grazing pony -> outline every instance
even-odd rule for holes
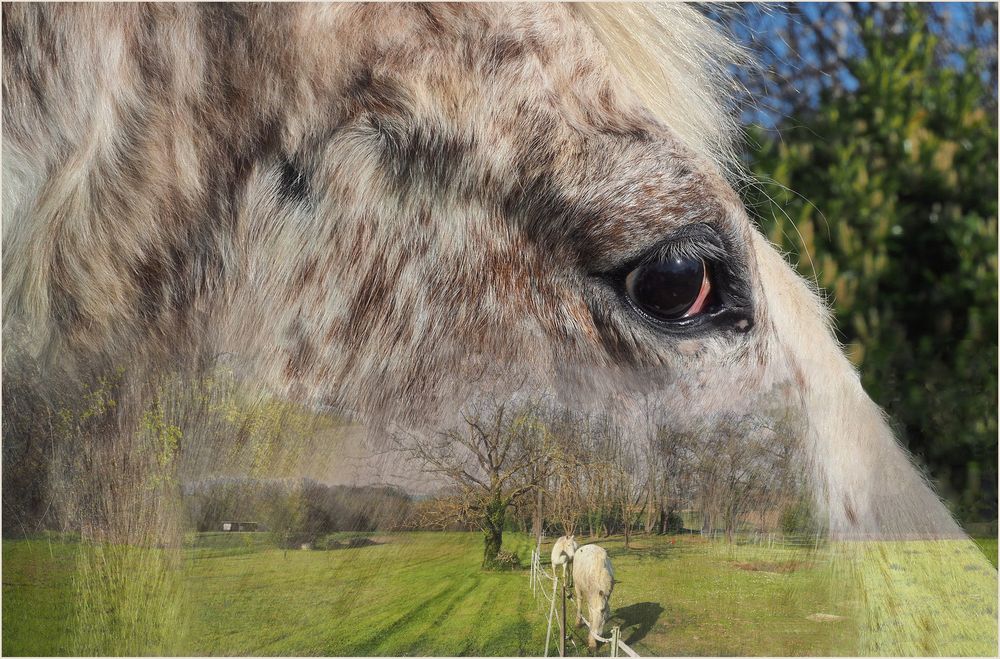
[[[561,537],[555,542],[552,551],[552,567],[572,565],[573,587],[577,613],[576,623],[578,627],[584,626],[583,607],[587,608],[587,620],[589,624],[588,645],[592,650],[596,649],[598,641],[596,637],[601,634],[610,614],[609,600],[615,584],[614,572],[606,550],[596,544],[590,544],[579,547],[572,535]]]
[[[375,436],[393,424],[430,432],[453,425],[464,405],[485,390],[515,395],[518,386],[542,387],[578,409],[601,411],[628,424],[640,415],[634,400],[656,398],[663,422],[685,426],[734,408],[764,409],[755,402],[768,392],[804,421],[796,440],[802,472],[830,539],[839,540],[868,591],[864,651],[903,653],[909,636],[920,636],[920,649],[996,651],[996,627],[981,610],[958,621],[962,634],[927,625],[924,607],[953,612],[971,596],[995,595],[996,572],[984,576],[864,544],[868,541],[955,538],[970,565],[984,563],[898,443],[837,343],[825,304],[752,224],[735,190],[731,64],[743,55],[691,6],[516,4],[3,5],[3,366],[41,392],[119,372],[116,407],[100,406],[108,431],[66,447],[66,457],[90,456],[75,477],[98,481],[88,490],[53,482],[52,489],[82,502],[131,533],[172,514],[142,483],[193,479],[205,447],[199,428],[185,428],[183,443],[159,420],[172,408],[148,402],[164,390],[157,374],[191,379],[223,360],[248,392],[241,400],[282,400],[352,418]],[[5,397],[5,422],[31,413]],[[324,444],[305,457],[337,457],[337,449]],[[243,451],[250,431],[229,441]],[[268,461],[255,452],[255,470]]]

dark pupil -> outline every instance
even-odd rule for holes
[[[678,256],[643,265],[636,268],[626,277],[626,286],[628,294],[644,311],[660,319],[678,319],[696,302],[702,285],[704,274],[704,264],[702,259]]]

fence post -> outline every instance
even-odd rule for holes
[[[618,657],[619,655],[620,627],[616,626],[612,628],[611,643],[611,657]]]
[[[566,587],[565,580],[564,578],[561,591],[562,595],[562,614],[560,620],[560,636],[559,651],[560,657],[565,657],[565,646],[567,629],[566,620]]]
[[[532,550],[531,557],[531,563],[529,581],[533,597],[536,596],[536,559],[535,550]]]
[[[556,600],[557,594],[558,576],[553,572],[554,579],[553,580],[553,586],[552,595],[550,601],[550,610],[548,620],[546,635],[544,656],[548,658],[549,645],[552,619],[556,609]]]

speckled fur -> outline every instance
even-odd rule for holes
[[[815,466],[814,485],[834,533],[957,533],[957,528],[897,444],[835,342],[823,304],[753,228],[711,149],[711,125],[691,120],[699,106],[714,117],[723,91],[695,75],[677,82],[696,102],[654,111],[614,67],[587,12],[563,5],[3,5],[3,289],[5,327],[22,326],[34,352],[62,360],[167,361],[231,355],[248,380],[270,393],[375,419],[438,424],[479,388],[512,374],[589,403],[657,386],[673,416],[695,418],[784,383],[796,382],[787,404],[803,407],[811,425],[803,443]],[[681,337],[660,332],[632,311],[601,275],[640,256],[677,230],[699,223],[710,224],[728,245],[729,266],[752,300],[752,321]],[[900,495],[915,504],[900,512]]]

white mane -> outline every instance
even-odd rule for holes
[[[652,112],[670,126],[688,146],[717,165],[725,174],[734,175],[738,170],[735,146],[740,130],[734,102],[740,85],[731,69],[732,65],[748,65],[751,61],[747,51],[723,33],[718,26],[690,5],[679,3],[635,4],[602,3],[574,5],[578,13],[589,25],[608,52],[613,65]]]

